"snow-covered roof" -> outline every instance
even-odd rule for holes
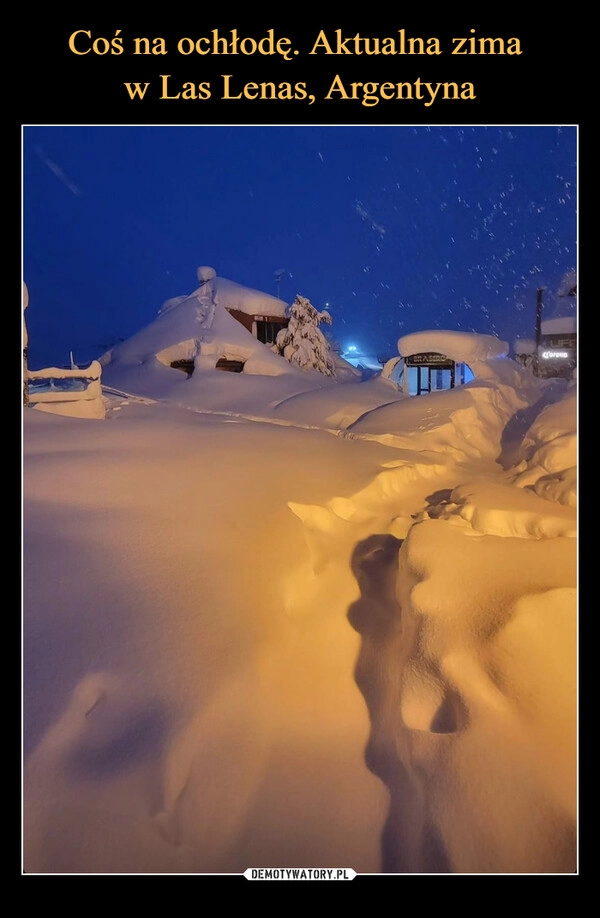
[[[516,339],[513,344],[513,352],[518,355],[534,354],[536,350],[536,344],[534,339]]]
[[[470,365],[474,362],[507,356],[509,349],[507,342],[502,341],[494,336],[453,330],[430,330],[410,334],[400,338],[398,342],[398,349],[401,356],[405,357],[420,353],[432,352],[444,354],[451,359],[457,362],[463,362]]]
[[[577,320],[575,316],[569,316],[542,320],[541,325],[541,330],[542,334],[567,334],[576,333],[577,329]]]
[[[230,310],[236,310],[251,315],[260,315],[284,318],[286,313],[287,303],[275,297],[257,290],[243,286],[233,281],[218,276],[215,280],[215,302]]]
[[[214,302],[229,310],[235,310],[250,315],[255,315],[284,318],[286,314],[287,303],[271,295],[255,289],[247,287],[223,277],[217,275],[215,269],[207,266],[202,266],[197,269],[197,276],[200,283],[197,293],[205,286],[210,285],[214,298]],[[161,308],[160,313],[165,312],[182,302],[187,297],[177,297],[167,300]]]

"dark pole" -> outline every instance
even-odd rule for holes
[[[274,277],[276,284],[277,298],[280,298],[280,285],[282,277],[286,274],[285,269],[279,269],[274,273]]]
[[[537,293],[536,316],[536,351],[540,344],[541,336],[542,308],[543,304],[542,302],[543,288],[538,288]]]

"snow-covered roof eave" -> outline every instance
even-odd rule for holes
[[[277,318],[286,318],[288,304],[274,296],[252,288],[245,287],[235,282],[222,277],[216,277],[214,281],[215,302],[221,305],[229,311],[234,310],[253,316],[263,316]]]
[[[509,352],[509,344],[491,335],[451,330],[427,330],[403,336],[398,340],[398,346],[399,354],[403,357],[408,357],[420,353],[430,352],[443,354],[455,362],[468,364],[507,356]]]

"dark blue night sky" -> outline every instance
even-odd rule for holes
[[[332,335],[345,347],[352,343],[368,354],[393,355],[399,335],[436,328],[492,333],[507,341],[534,335],[536,290],[545,287],[546,316],[572,313],[573,302],[555,298],[562,276],[577,265],[577,129],[572,126],[399,126],[88,126],[23,128],[23,276],[28,286],[29,365],[32,369],[68,363],[70,350],[80,363],[98,356],[115,340],[128,337],[152,321],[164,301],[195,289],[197,266],[212,265],[222,277],[277,295],[275,271],[285,270],[278,293],[289,303],[298,292],[333,315]]]

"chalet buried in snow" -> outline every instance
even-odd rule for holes
[[[135,361],[138,365],[156,360],[165,367],[183,371],[189,377],[198,371],[213,369],[278,376],[285,368],[271,348],[280,329],[287,325],[286,303],[273,296],[218,276],[213,268],[201,265],[197,270],[199,285],[191,294],[171,298],[163,304],[155,320],[127,341],[115,347],[101,358],[103,364]]]
[[[294,321],[294,308],[277,297],[218,276],[212,267],[202,266],[197,269],[198,287],[191,294],[172,298],[165,302],[153,322],[126,341],[120,343],[100,358],[103,366],[151,367],[157,363],[165,368],[184,372],[188,379],[216,369],[248,375],[269,376],[303,373],[314,369],[332,376],[356,379],[360,374],[337,354],[326,354],[333,364],[333,373],[326,359],[310,362],[315,353],[322,354],[317,345],[328,350],[327,343],[317,326],[302,344],[306,347],[302,349],[291,339],[280,348],[281,337]],[[326,320],[325,314],[315,311],[315,324]]]

